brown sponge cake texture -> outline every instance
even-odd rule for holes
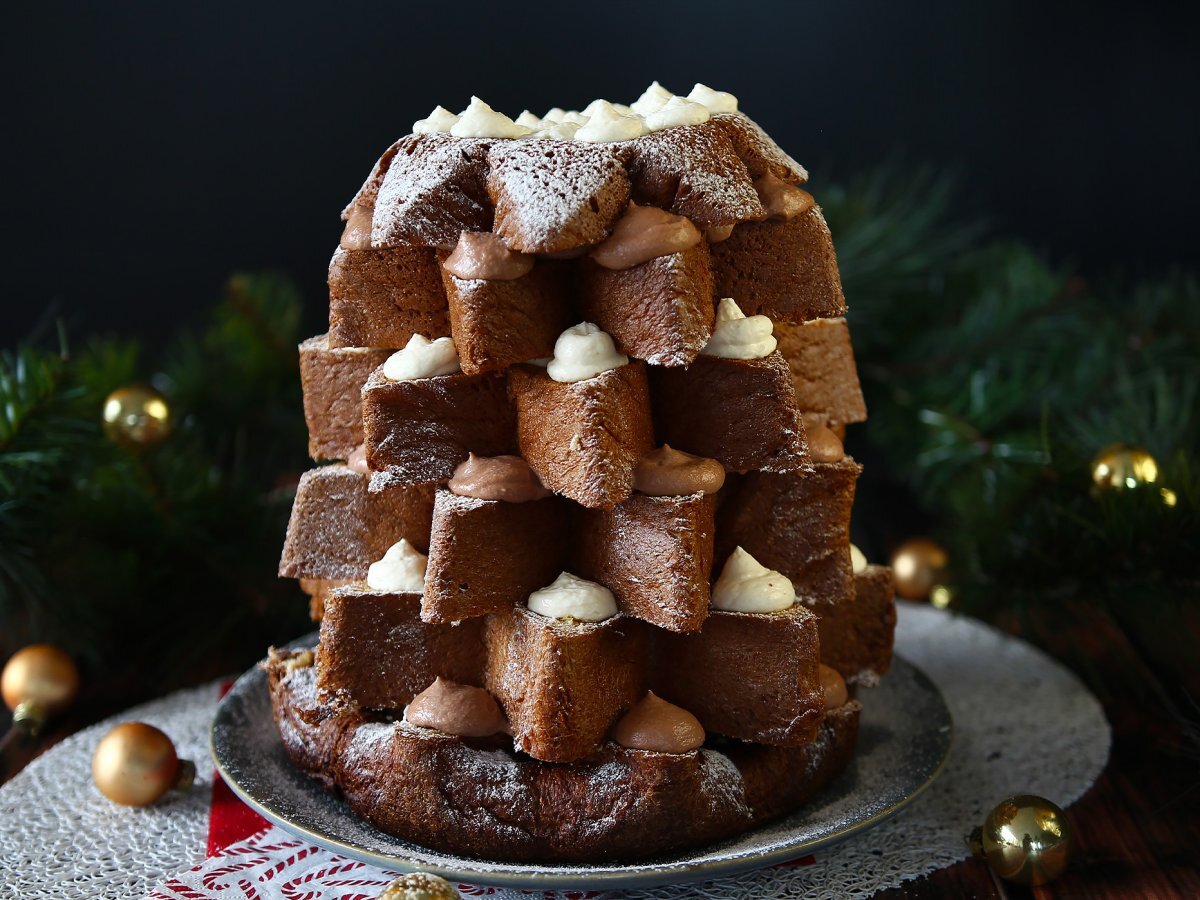
[[[441,488],[435,498],[425,592],[422,601],[422,619],[433,622],[455,621],[492,612],[502,612],[524,602],[530,593],[549,584],[566,568],[570,530],[568,503],[554,496],[523,503],[461,497]]]
[[[435,253],[432,249],[416,246],[396,246],[382,249],[336,250],[329,267],[330,322],[328,343],[329,347],[403,348],[415,332],[431,339],[450,334],[447,304]]]
[[[393,485],[374,493],[368,491],[369,477],[344,465],[336,464],[310,470],[301,477],[289,521],[279,572],[282,577],[335,580],[365,577],[369,565],[382,557],[389,547],[403,538],[423,552],[429,545],[434,485]]]
[[[482,682],[483,666],[482,619],[472,619],[456,625],[426,623],[420,619],[420,594],[375,591],[362,581],[333,591],[326,599],[316,658],[318,674],[317,687],[323,692],[371,709],[401,709],[439,676],[456,682],[479,686]]]
[[[389,473],[391,479],[403,483],[444,483],[471,452],[484,456],[512,453],[516,448],[516,417],[508,399],[504,373],[457,374],[403,381],[389,380],[378,369],[363,388],[364,437],[368,462],[372,471]]]

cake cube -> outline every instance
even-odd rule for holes
[[[547,488],[590,508],[610,508],[631,495],[634,470],[639,459],[653,447],[654,437],[645,364],[636,360],[578,382],[562,383],[552,380],[544,368],[529,365],[513,367],[509,374],[509,391],[516,409],[519,452]]]
[[[403,348],[414,333],[431,338],[449,335],[450,329],[446,298],[435,252],[430,248],[402,245],[389,248],[337,249],[329,266],[330,301],[328,347]]]
[[[434,485],[392,485],[377,493],[368,492],[369,476],[342,464],[333,464],[308,471],[300,478],[287,530],[279,571],[282,577],[334,580],[364,578],[370,564],[380,558],[391,545],[404,538],[421,550],[428,548],[434,497]]]
[[[814,204],[808,211],[794,218],[742,223],[734,228],[729,238],[710,247],[716,297],[734,297],[746,315],[764,314],[777,321],[798,322],[818,318],[835,318],[843,315],[846,309],[831,234],[819,207]]]
[[[365,445],[369,468],[378,473],[387,473],[387,478],[373,478],[371,489],[393,481],[405,484],[443,483],[450,478],[457,466],[473,452],[487,457],[516,451],[516,416],[507,394],[504,373],[457,374],[393,382],[376,369],[362,390]]]
[[[340,348],[328,346],[328,334],[310,338],[299,345],[299,352],[304,412],[309,434],[309,454],[314,459],[347,459],[363,442],[361,389],[373,370],[387,359],[389,351],[355,347]]]
[[[822,662],[838,670],[849,685],[872,686],[890,669],[896,616],[893,574],[887,566],[868,565],[864,571],[854,573],[854,601],[822,605],[817,609]]]
[[[610,510],[577,509],[573,571],[612,590],[623,613],[665,629],[682,632],[699,630],[708,614],[713,555],[715,495],[699,493],[686,496],[648,496],[637,492]]]
[[[748,613],[712,610],[698,633],[656,632],[657,658],[650,689],[694,714],[708,731],[733,738],[777,746],[798,746],[814,739],[823,716],[824,698],[818,674],[819,652],[817,617],[800,603],[781,611]]]
[[[525,276],[510,280],[462,279],[443,269],[442,275],[448,301],[451,332],[464,372],[470,374],[503,369],[513,364],[552,355],[556,338],[576,317],[570,299],[570,266],[567,262],[547,260],[538,262]]]
[[[626,269],[616,270],[606,268],[589,259],[582,260],[580,270],[580,294],[585,320],[594,322],[611,335],[621,352],[656,365],[677,366],[690,364],[711,337],[714,316],[713,287],[707,242],[701,241],[688,250],[657,257]]]
[[[566,502],[554,496],[522,503],[459,496],[440,488],[435,496],[425,592],[422,601],[422,619],[432,622],[456,621],[493,612],[502,612],[525,601],[529,594],[552,581],[566,566],[570,517]]]
[[[498,141],[489,149],[487,187],[495,209],[495,231],[511,249],[526,253],[557,253],[603,241],[612,225],[628,205],[630,186],[625,164],[629,151],[621,144],[589,144],[585,143]]]
[[[484,685],[496,696],[505,710],[517,748],[545,762],[570,762],[595,752],[618,717],[642,698],[646,688],[647,635],[643,623],[620,615],[595,623],[548,618],[521,606],[488,618],[485,633],[488,659]]]
[[[717,558],[723,558],[739,545],[766,567],[780,571],[792,581],[798,596],[807,603],[825,604],[850,601],[853,596],[853,576],[849,550],[849,525],[857,479],[862,467],[849,456],[835,462],[815,462],[809,471],[787,474],[757,472],[746,476],[722,506],[718,521],[716,547]]]
[[[750,176],[755,179],[768,174],[790,184],[807,183],[808,171],[787,153],[754,121],[740,112],[715,114],[710,121],[720,126],[730,140],[737,155],[746,167]]]
[[[700,355],[686,368],[655,367],[650,373],[655,424],[659,440],[681,450],[719,460],[729,471],[795,472],[803,469],[808,461],[804,427],[792,393],[790,369],[777,351],[760,359],[742,360]]]
[[[473,619],[457,624],[432,624],[420,620],[421,594],[377,592],[362,581],[334,590],[326,599],[316,657],[318,690],[369,709],[401,709],[438,677],[479,687],[483,679],[483,619]]]
[[[379,183],[374,205],[372,229],[372,245],[379,247],[411,246],[452,248],[462,231],[492,231],[493,213],[487,190],[488,154],[492,141],[487,139],[459,138],[444,134],[424,134],[402,139]]]
[[[739,158],[724,128],[714,120],[687,128],[668,128],[638,139],[629,167],[635,202],[662,207],[687,218],[702,229],[764,218],[765,212],[745,166]]]
[[[791,369],[793,386],[798,408],[803,412],[819,413],[832,427],[866,421],[867,414],[853,354],[848,326],[844,318],[818,318],[798,324],[776,323],[774,331],[780,351]]]

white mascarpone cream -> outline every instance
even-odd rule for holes
[[[555,107],[549,110],[542,118],[542,122],[562,122],[567,112],[563,108]]]
[[[711,605],[716,609],[738,612],[767,612],[790,608],[795,602],[795,592],[791,581],[779,572],[768,569],[747,552],[739,546],[730,555],[712,590]]]
[[[424,588],[427,560],[427,556],[418,552],[406,539],[402,539],[387,550],[382,558],[368,566],[367,583],[372,589],[392,593],[422,593]]]
[[[597,143],[610,142],[634,139],[645,133],[645,123],[639,115],[622,115],[609,101],[599,100],[588,106],[592,111],[575,135],[575,140]]]
[[[696,83],[686,98],[704,106],[712,113],[729,113],[736,112],[738,108],[738,100],[732,93],[714,90],[700,83]]]
[[[424,119],[414,122],[412,129],[413,134],[448,133],[459,120],[459,116],[439,105]]]
[[[518,125],[536,130],[542,126],[542,120],[535,114],[528,110],[524,110],[517,118],[514,122]]]
[[[849,548],[852,565],[852,569],[855,574],[864,573],[868,566],[868,560],[860,549],[855,544],[851,543]]]
[[[668,103],[674,95],[656,81],[653,82],[631,106],[632,111],[640,115],[645,116],[657,111]]]
[[[564,571],[548,586],[532,593],[528,599],[527,606],[531,611],[547,617],[563,619],[567,618],[588,622],[599,622],[614,616],[619,612],[612,592],[600,584],[580,578]]]
[[[407,381],[457,373],[460,369],[459,358],[452,339],[448,337],[441,337],[431,341],[419,334],[413,334],[405,348],[391,355],[384,363],[382,373],[387,378],[394,381]]]
[[[554,122],[545,119],[542,126],[532,137],[559,140],[572,140],[580,127],[577,123],[564,121]]]
[[[460,115],[458,120],[449,131],[452,135],[458,137],[489,138],[518,138],[526,136],[531,133],[532,129],[518,124],[502,113],[496,111],[479,98],[473,96],[469,105]]]
[[[748,360],[763,358],[773,352],[777,346],[777,341],[773,334],[773,325],[768,317],[761,315],[746,317],[732,298],[724,298],[719,301],[712,335],[701,353],[706,355],[729,359]]]
[[[652,132],[679,126],[702,124],[710,119],[710,112],[707,107],[699,103],[679,97],[673,97],[666,104],[659,109],[645,116],[645,121],[647,129]]]
[[[552,380],[562,383],[578,382],[629,363],[628,357],[617,352],[611,336],[592,323],[585,322],[565,330],[556,341],[553,358],[547,364],[547,372]]]

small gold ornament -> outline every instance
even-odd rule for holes
[[[1154,457],[1142,448],[1124,444],[1113,444],[1100,451],[1093,460],[1091,466],[1092,479],[1097,488],[1104,490],[1114,489],[1119,490],[1131,489],[1156,482],[1159,476],[1159,467]]]
[[[934,586],[940,583],[948,562],[948,555],[940,545],[927,538],[912,538],[902,543],[894,552],[891,559],[897,592],[901,597],[911,600],[923,600],[929,597]]]
[[[1049,800],[1033,795],[1016,795],[1001,802],[988,815],[982,827],[976,827],[966,841],[973,854],[984,859],[995,873],[1006,880],[1025,886],[1036,886],[1048,883],[1058,877],[1068,866],[1074,831],[1063,810]]]
[[[147,447],[161,442],[167,438],[171,431],[171,410],[164,395],[145,385],[135,384],[119,388],[107,396],[103,409],[103,423],[106,434],[114,441],[124,446],[135,448]]]
[[[0,691],[8,708],[13,711],[14,726],[20,728],[28,734],[37,734],[47,719],[65,710],[75,699],[79,685],[79,673],[75,663],[65,652],[50,644],[36,644],[23,648],[10,658],[0,676]]]
[[[393,881],[378,896],[378,900],[460,900],[461,895],[447,880],[435,875],[417,872],[405,875]]]
[[[92,759],[93,780],[101,792],[115,803],[130,806],[146,806],[156,801],[171,789],[188,790],[192,786],[196,772],[194,764],[188,760],[180,760],[170,739],[160,730],[148,724],[133,722],[116,726],[103,737],[97,746]]]

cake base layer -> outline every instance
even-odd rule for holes
[[[508,738],[464,739],[378,717],[319,698],[310,653],[273,651],[267,663],[272,706],[284,748],[293,763],[329,789],[341,794],[354,812],[386,832],[440,851],[514,862],[627,861],[723,839],[802,806],[846,767],[854,753],[861,707],[855,700],[827,712],[815,741],[793,749],[730,742],[681,755],[630,750],[609,742],[590,758],[573,764],[543,763],[512,750]]]

